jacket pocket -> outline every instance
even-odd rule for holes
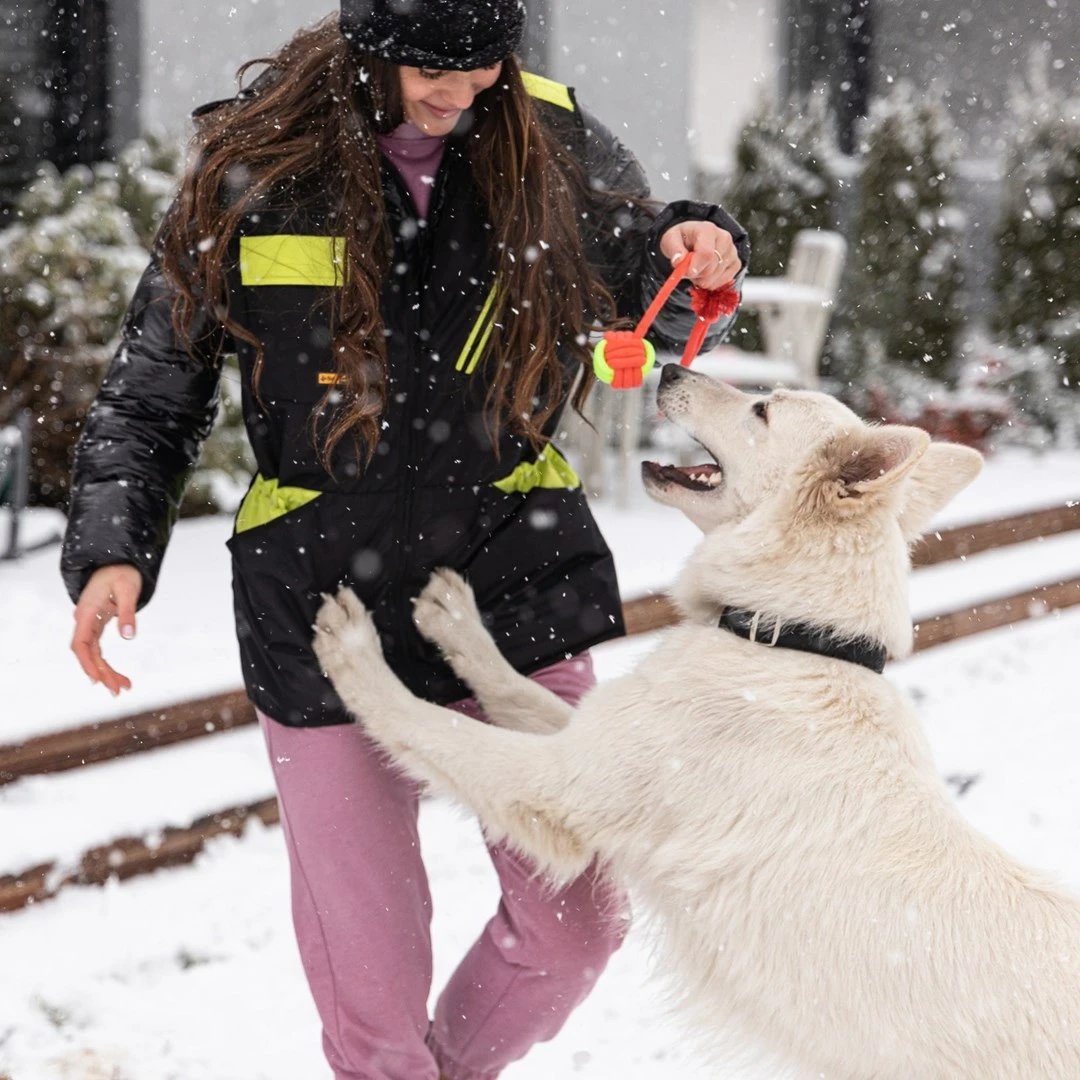
[[[573,468],[553,445],[548,445],[539,454],[536,460],[531,462],[522,462],[507,476],[493,482],[494,487],[507,494],[527,494],[535,488],[549,489],[574,490],[579,489],[581,485],[580,479]]]
[[[277,479],[269,479],[257,474],[247,492],[236,515],[234,530],[234,535],[259,528],[300,509],[320,496],[320,491],[300,487],[281,485]]]

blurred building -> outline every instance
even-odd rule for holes
[[[761,95],[778,97],[826,82],[838,111],[842,146],[852,148],[856,121],[873,95],[900,77],[943,92],[966,139],[966,167],[971,177],[994,177],[1000,159],[1002,122],[1010,78],[1021,73],[1032,49],[1050,49],[1054,78],[1075,83],[1080,35],[1080,0],[790,0],[530,0],[530,25],[524,51],[530,68],[575,86],[581,98],[637,152],[661,196],[686,192],[697,169],[720,174],[728,167],[739,128]],[[182,131],[193,106],[234,92],[236,68],[245,60],[271,51],[314,14],[310,3],[294,0],[0,0],[0,189],[15,186],[41,157],[62,165],[101,158],[143,129]]]
[[[38,160],[49,159],[62,166],[101,159],[138,131],[137,77],[140,69],[138,22],[115,17],[120,3],[76,3],[60,0],[0,0],[0,194],[20,185]]]

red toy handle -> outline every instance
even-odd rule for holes
[[[642,385],[643,379],[653,365],[655,354],[645,335],[678,284],[688,271],[692,259],[688,253],[677,263],[633,331],[608,331],[594,349],[594,370],[598,378],[616,389],[631,389]],[[682,366],[689,366],[700,350],[710,325],[723,315],[730,315],[737,309],[740,298],[733,281],[716,290],[707,290],[694,286],[690,290],[691,305],[698,318],[685,347],[681,362]]]
[[[740,299],[739,293],[733,282],[729,282],[717,290],[706,290],[696,287],[691,287],[691,305],[698,318],[684,351],[681,361],[682,366],[689,366],[700,350],[709,327],[722,316],[730,316],[737,309]]]

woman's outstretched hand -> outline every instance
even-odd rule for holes
[[[660,238],[660,250],[674,265],[688,255],[692,260],[688,277],[693,285],[706,290],[718,289],[734,280],[742,265],[731,234],[710,222],[694,220],[683,222],[668,229]]]
[[[102,656],[100,642],[103,631],[113,617],[118,619],[121,638],[130,639],[135,636],[135,613],[142,583],[140,572],[133,565],[119,564],[99,568],[89,578],[74,609],[75,629],[71,647],[84,671],[93,683],[102,682],[115,697],[123,689],[131,689],[131,680],[111,667]]]

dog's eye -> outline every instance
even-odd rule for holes
[[[752,408],[753,414],[767,424],[768,422],[768,404],[764,401],[756,401]]]

